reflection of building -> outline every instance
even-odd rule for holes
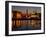
[[[16,20],[16,25],[14,26],[19,27],[21,26],[21,21],[20,20]]]

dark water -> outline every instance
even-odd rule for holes
[[[12,29],[12,31],[24,30],[40,30],[42,28],[40,27],[33,28],[32,26],[20,26],[22,27],[17,27]]]

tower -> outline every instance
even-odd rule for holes
[[[28,15],[28,9],[26,9],[26,18]]]

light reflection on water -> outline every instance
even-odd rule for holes
[[[17,27],[22,26],[31,26],[36,27],[41,25],[41,24],[40,20],[16,20],[16,26],[19,26]]]
[[[39,20],[16,20],[15,28],[13,28],[13,31],[20,30],[33,30],[36,29],[34,30],[41,29],[41,21]]]

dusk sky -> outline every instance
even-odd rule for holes
[[[30,13],[34,11],[37,11],[39,14],[41,11],[41,7],[34,7],[22,6],[12,6],[12,10],[17,10],[23,12],[21,13],[26,13],[26,9],[28,9],[28,13]]]

